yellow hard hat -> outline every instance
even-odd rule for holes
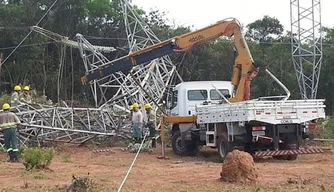
[[[4,103],[6,104],[3,104],[2,109],[5,110],[10,109],[10,105],[8,103]]]
[[[134,103],[132,106],[134,107],[132,108],[138,108],[139,106],[139,104],[138,103]]]
[[[133,110],[133,105],[130,105],[129,108],[129,110]]]
[[[148,103],[144,105],[145,109],[150,109],[151,107],[152,106]]]
[[[30,87],[28,86],[24,86],[23,90],[28,91],[30,90]]]
[[[17,85],[14,87],[15,92],[16,91],[21,91],[21,86]]]

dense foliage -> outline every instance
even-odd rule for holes
[[[62,63],[61,77],[59,81],[61,91],[59,95],[61,100],[69,100],[73,98],[79,101],[83,101],[84,88],[80,83],[80,78],[84,73],[84,66],[78,50],[63,46],[59,43],[33,32],[4,64],[1,69],[0,78],[0,89],[2,93],[10,93],[14,84],[29,84],[41,94],[45,94],[56,102],[58,98],[57,87],[60,64]],[[77,33],[83,34],[92,44],[117,47],[118,51],[106,55],[110,60],[127,54],[127,43],[124,23],[121,9],[119,5],[119,0],[63,0],[58,2],[41,22],[39,26],[43,28],[68,37],[74,40]],[[260,61],[288,87],[292,94],[292,98],[299,99],[299,91],[295,72],[291,58],[291,50],[289,34],[276,18],[266,16],[247,25],[244,29],[254,60]],[[225,38],[221,38],[204,44],[184,53],[176,53],[171,55],[173,62],[177,64],[179,73],[185,81],[192,80],[230,80],[234,59],[234,53],[230,41]],[[29,32],[29,27],[36,24],[55,0],[0,0],[0,51],[5,59],[15,47]],[[326,98],[327,113],[333,114],[334,108],[334,79],[331,75],[334,71],[334,58],[333,54],[334,50],[334,28],[325,28],[324,49],[324,56],[319,85],[318,98]],[[149,13],[136,9],[161,40],[190,31],[190,26],[175,26],[168,23],[163,12],[153,10]],[[269,76],[262,70],[258,76],[253,82],[252,91],[253,97],[282,94],[283,90],[273,82]],[[61,51],[64,51],[64,57],[62,57]]]

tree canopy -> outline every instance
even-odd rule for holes
[[[45,94],[53,100],[57,101],[57,84],[61,83],[61,99],[66,100],[73,98],[80,101],[83,99],[83,89],[79,79],[85,72],[84,66],[78,50],[70,48],[62,49],[62,45],[58,42],[36,33],[32,33],[24,42],[9,58],[2,66],[0,76],[0,89],[2,93],[10,93],[14,84],[29,84],[41,94]],[[40,23],[40,27],[68,37],[73,39],[77,33],[83,34],[92,44],[117,47],[117,51],[106,55],[111,60],[127,54],[127,40],[122,12],[118,0],[62,0],[57,3]],[[278,19],[270,16],[265,16],[245,26],[244,31],[254,60],[262,63],[282,81],[292,93],[292,98],[298,99],[300,95],[294,67],[292,62],[289,32],[285,33],[285,29]],[[175,53],[171,54],[172,61],[176,64],[180,74],[185,81],[198,80],[230,80],[235,57],[230,39],[220,38],[213,41],[207,42],[184,53]],[[54,0],[0,0],[0,54],[3,60],[7,57],[27,34],[31,26],[35,25],[51,6]],[[333,54],[334,48],[334,28],[323,28],[325,33],[323,51],[323,62],[320,75],[318,98],[326,98],[327,113],[334,114],[334,77],[330,74],[334,73],[334,58]],[[162,40],[191,31],[190,26],[175,26],[166,20],[166,14],[157,10],[152,10],[148,13],[134,6],[137,12],[160,39]],[[285,93],[262,69],[252,84],[252,97],[275,95]],[[63,63],[61,80],[58,79],[60,63]]]

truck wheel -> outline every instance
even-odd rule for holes
[[[287,160],[287,156],[285,155],[279,155],[277,156],[273,156],[274,159],[281,160]]]
[[[172,139],[172,144],[173,152],[178,155],[184,156],[191,155],[196,155],[198,151],[198,148],[196,144],[194,143],[190,143],[183,141],[181,135],[180,131],[177,131],[173,134]]]
[[[221,161],[224,161],[229,151],[229,147],[228,142],[225,135],[223,135],[219,137],[218,147],[218,151],[219,155]]]
[[[296,154],[292,155],[285,155],[273,156],[274,159],[283,160],[296,160],[298,155]],[[284,151],[285,150],[297,149],[296,144],[284,144],[283,147]]]
[[[297,144],[286,144],[285,148],[290,150],[293,149],[297,149]],[[287,156],[287,160],[296,160],[298,156],[297,154],[292,154],[294,155],[289,155]]]

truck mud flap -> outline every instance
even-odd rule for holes
[[[286,155],[303,154],[309,154],[324,153],[324,151],[325,150],[316,148],[314,149],[300,149],[286,150],[268,151],[259,151],[255,152],[255,157],[275,156],[282,155]]]

